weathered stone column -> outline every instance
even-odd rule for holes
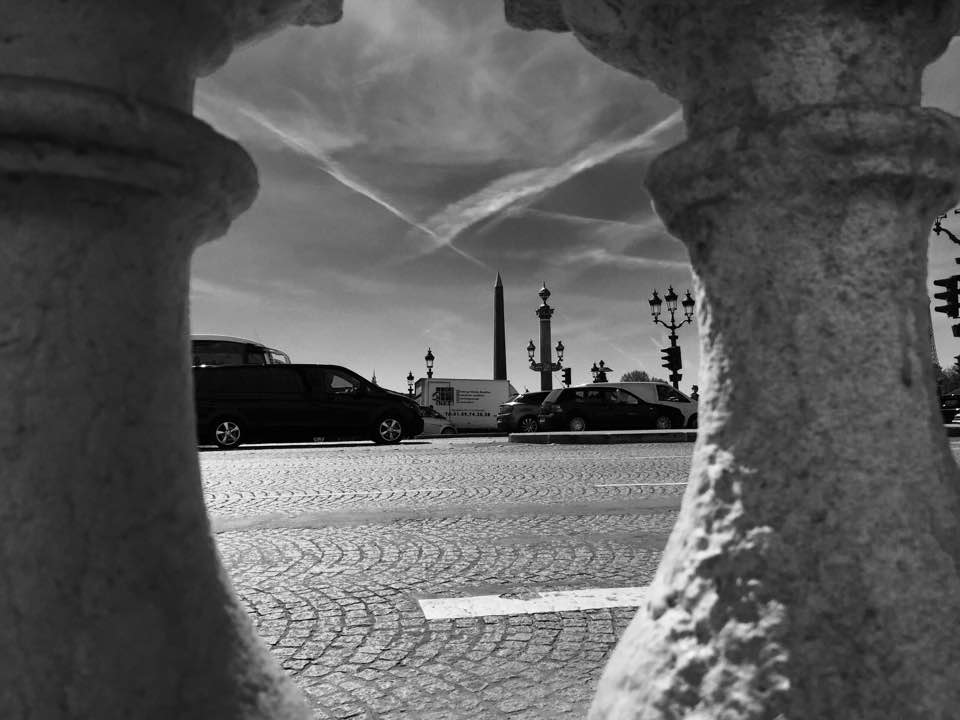
[[[333,3],[275,2],[268,11],[253,3],[194,0],[188,2],[109,0],[1,2],[0,79],[0,616],[0,716],[15,718],[307,718],[303,702],[254,634],[219,565],[203,505],[195,444],[188,350],[187,298],[190,255],[195,244],[223,233],[231,219],[250,205],[256,190],[256,171],[244,151],[190,116],[194,76],[223,62],[234,42],[288,20],[333,21],[340,13]]]
[[[621,3],[580,0],[518,2],[508,3],[508,17],[521,26],[570,27],[586,47],[609,63],[650,79],[683,101],[690,139],[658,158],[647,180],[662,219],[689,247],[695,275],[702,355],[700,431],[687,493],[647,605],[640,610],[605,670],[591,715],[594,720],[690,718],[714,720],[794,718],[888,720],[954,718],[960,707],[960,482],[936,409],[928,343],[926,245],[932,218],[957,196],[958,130],[953,117],[919,107],[921,70],[944,49],[958,25],[957,2],[674,1]]]

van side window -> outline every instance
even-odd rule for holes
[[[297,372],[291,368],[286,368],[279,366],[266,366],[261,372],[268,378],[267,382],[270,387],[270,392],[281,393],[296,393],[301,394],[306,391],[303,381]]]
[[[326,372],[328,383],[327,381],[328,392],[335,394],[357,394],[360,388],[360,385],[355,378],[335,370],[329,370]]]
[[[235,375],[250,388],[249,392],[281,394],[303,393],[305,389],[303,382],[297,373],[293,369],[276,366],[267,366],[255,368],[234,370]]]
[[[665,401],[683,403],[688,403],[691,401],[677,390],[669,386],[657,384],[659,385],[656,385],[658,400]]]
[[[201,379],[197,390],[201,392],[226,393],[236,395],[250,395],[303,393],[305,389],[303,382],[299,375],[291,368],[237,366],[220,369],[210,372],[203,372],[194,376]],[[280,372],[275,370],[286,370]]]
[[[619,389],[617,392],[617,400],[620,404],[633,405],[638,405],[642,402],[637,397],[625,390]]]

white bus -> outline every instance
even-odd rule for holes
[[[231,336],[211,335],[191,335],[192,366],[227,365],[253,365],[290,364],[290,357],[282,351],[267,347],[256,341]]]

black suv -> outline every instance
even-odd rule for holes
[[[198,440],[202,443],[212,443],[223,449],[234,448],[245,442],[264,441],[308,441],[317,438],[348,438],[365,437],[382,444],[398,443],[402,438],[414,437],[423,431],[423,422],[415,402],[402,395],[378,387],[347,368],[331,365],[260,365],[197,367],[193,368]]]
[[[497,426],[499,430],[510,432],[536,432],[538,428],[538,417],[540,410],[540,406],[550,391],[537,391],[519,394],[507,402],[499,406],[497,418]]]
[[[558,389],[552,390],[542,404],[539,416],[539,427],[544,430],[564,430],[575,431],[609,429],[659,429],[680,428],[684,426],[682,413],[677,409],[664,405],[646,402],[627,390],[603,384]]]

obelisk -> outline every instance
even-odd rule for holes
[[[494,325],[493,380],[507,380],[507,367],[506,360],[503,285],[500,273],[498,271],[494,292]]]

